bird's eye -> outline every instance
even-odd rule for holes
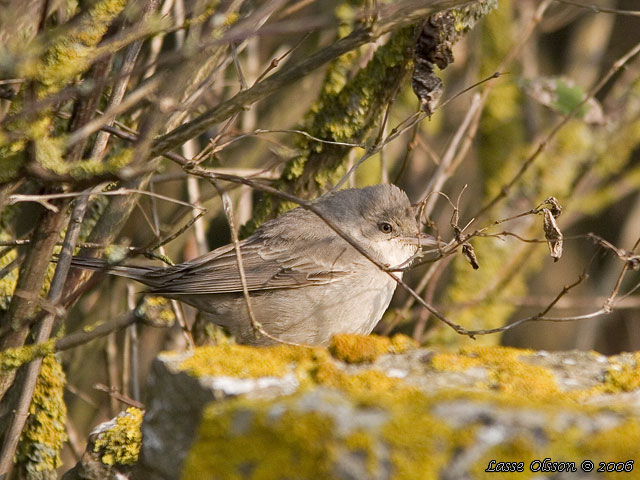
[[[393,229],[392,225],[390,223],[386,222],[382,222],[378,224],[378,226],[381,232],[388,234],[392,233]]]

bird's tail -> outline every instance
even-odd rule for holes
[[[120,276],[136,280],[150,287],[156,287],[158,282],[155,278],[149,276],[152,272],[157,271],[156,267],[135,266],[125,265],[111,265],[104,259],[80,257],[73,257],[71,260],[71,266],[77,268],[101,272],[113,275]]]

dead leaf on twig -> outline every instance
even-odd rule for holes
[[[469,263],[475,271],[479,268],[479,264],[474,250],[470,243],[464,243],[462,246],[462,253],[464,257]]]
[[[554,263],[558,261],[562,255],[563,249],[563,235],[557,224],[555,217],[550,209],[545,208],[541,209],[544,217],[544,232],[549,248],[551,256],[554,260]]]

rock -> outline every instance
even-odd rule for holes
[[[486,471],[521,470],[528,473],[521,478],[586,479],[610,478],[596,471],[602,462],[605,470],[638,471],[640,436],[640,353],[609,357],[587,352],[538,352],[499,347],[471,347],[452,353],[413,348],[407,343],[400,353],[384,354],[403,342],[381,342],[373,337],[352,337],[345,343],[344,338],[330,350],[350,363],[332,357],[326,349],[283,346],[260,348],[237,346],[202,347],[189,354],[163,354],[155,362],[149,381],[150,402],[142,425],[143,441],[135,478],[152,479],[198,478],[241,478],[430,479],[457,480],[486,478]],[[361,342],[376,342],[371,349]],[[357,350],[349,351],[349,341]]]
[[[80,461],[70,470],[63,475],[62,480],[125,480],[130,478],[131,469],[138,459],[141,439],[140,426],[142,421],[143,411],[137,408],[131,407],[111,420],[98,425],[90,434],[87,447]]]

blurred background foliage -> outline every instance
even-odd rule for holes
[[[586,271],[588,278],[558,301],[551,313],[556,317],[581,316],[600,310],[615,287],[624,264],[611,250],[598,247],[586,234],[590,232],[629,252],[640,236],[640,59],[626,54],[638,46],[640,17],[635,0],[594,0],[590,2],[515,0],[486,1],[456,13],[455,61],[438,73],[444,84],[441,105],[430,118],[407,124],[421,106],[412,89],[413,45],[425,18],[444,2],[169,0],[61,0],[46,2],[31,0],[0,12],[0,208],[0,267],[1,349],[17,348],[38,338],[39,323],[50,314],[50,334],[59,337],[110,322],[140,302],[140,288],[120,279],[92,278],[73,269],[55,293],[54,264],[48,262],[70,230],[70,211],[81,225],[71,245],[100,248],[74,248],[75,253],[120,258],[133,248],[178,263],[230,242],[229,225],[214,185],[191,171],[191,166],[248,178],[304,198],[313,198],[335,185],[356,162],[365,158],[345,184],[352,187],[391,181],[406,190],[415,203],[426,198],[427,231],[449,242],[456,237],[451,218],[470,231],[533,209],[553,195],[565,209],[557,221],[565,237],[563,258],[554,263],[544,242],[524,242],[521,238],[545,240],[541,215],[528,215],[493,227],[484,233],[510,232],[519,236],[477,237],[471,240],[481,268],[474,270],[460,254],[419,265],[404,277],[425,299],[454,322],[469,329],[496,328],[543,311],[562,290]],[[57,355],[67,377],[64,396],[67,407],[65,461],[77,457],[92,426],[123,409],[122,396],[140,400],[152,358],[162,349],[187,348],[196,312],[153,298],[137,307],[155,322],[130,326]],[[527,322],[502,334],[478,336],[475,342],[543,349],[585,349],[609,354],[640,348],[638,275],[630,271],[623,279],[610,314],[564,322]],[[399,290],[377,333],[405,332],[426,345],[455,345],[473,341],[441,323]],[[232,198],[237,229],[246,236],[264,220],[294,205],[243,185],[221,182]],[[8,409],[18,394],[13,371],[3,372],[4,428]],[[150,248],[176,232],[181,233],[163,247]],[[501,75],[455,95],[496,73]],[[103,194],[79,197],[84,190]],[[60,464],[54,455],[47,468]],[[40,291],[47,301],[34,301]],[[625,68],[614,68],[622,57]]]

